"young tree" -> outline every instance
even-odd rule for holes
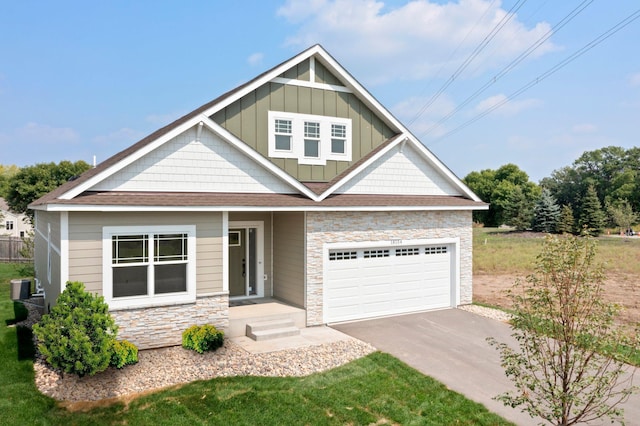
[[[572,208],[568,205],[563,205],[561,208],[560,213],[557,224],[557,232],[563,234],[574,234],[574,217]]]
[[[598,236],[604,231],[605,223],[605,215],[595,189],[593,185],[590,185],[587,190],[585,195],[582,200],[580,222],[581,227],[586,228],[588,233],[593,236]]]
[[[621,232],[626,232],[638,219],[638,214],[634,212],[632,206],[627,200],[624,200],[615,204],[607,204],[607,211],[613,223],[620,228]]]
[[[557,232],[557,225],[560,214],[560,208],[548,189],[543,189],[541,195],[536,204],[534,210],[533,230],[538,232],[553,233]]]
[[[489,338],[490,343],[499,350],[506,375],[514,382],[517,392],[506,392],[496,398],[511,407],[523,406],[522,410],[533,416],[539,416],[552,424],[564,426],[601,419],[621,420],[624,414],[620,406],[637,389],[630,384],[631,367],[625,364],[616,350],[622,346],[635,350],[640,349],[639,336],[614,323],[620,307],[603,301],[603,266],[594,264],[595,241],[590,238],[548,236],[538,257],[535,272],[524,281],[518,281],[508,295],[515,306],[512,322],[513,335],[518,343],[517,349]]]
[[[516,230],[521,231],[530,229],[533,218],[533,202],[523,191],[521,187],[515,187],[508,197],[504,200],[503,207],[504,223],[515,228]]]

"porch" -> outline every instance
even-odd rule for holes
[[[284,302],[271,298],[256,298],[258,299],[231,300],[229,304],[229,326],[225,334],[230,338],[247,336],[247,326],[254,326],[261,323],[272,323],[274,326],[278,324],[284,325],[289,324],[299,330],[306,327],[306,310],[289,305]]]

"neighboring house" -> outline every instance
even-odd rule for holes
[[[19,238],[23,238],[29,235],[29,234],[33,229],[29,220],[26,215],[17,213],[11,211],[4,198],[0,198],[0,236],[6,236]]]
[[[210,323],[225,329],[229,326],[229,301],[269,297],[306,310],[306,326],[470,304],[472,297],[472,211],[488,207],[472,192],[318,44],[166,126],[31,204],[36,214],[36,273],[46,292],[46,307],[52,306],[67,281],[83,281],[88,290],[103,295],[120,327],[119,335],[145,348],[180,343],[180,332],[192,324]]]

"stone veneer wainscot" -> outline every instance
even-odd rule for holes
[[[323,245],[327,243],[381,241],[395,239],[417,239],[460,238],[460,304],[467,304],[472,302],[472,213],[468,211],[394,211],[392,212],[308,212],[306,216],[307,246],[306,258],[307,264],[306,272],[307,286],[306,296],[307,326],[323,324]]]
[[[180,345],[182,341],[182,331],[193,325],[213,324],[216,328],[227,331],[229,324],[229,303],[228,294],[196,298],[196,303],[118,310],[110,311],[119,327],[118,334],[118,340],[127,340],[135,344],[140,349],[144,349]]]

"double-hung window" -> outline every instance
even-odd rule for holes
[[[291,120],[281,119],[275,119],[275,150],[281,151],[291,152],[292,132],[292,124]]]
[[[103,294],[110,307],[135,307],[163,303],[187,302],[195,300],[195,226],[128,227],[107,227],[103,228],[104,270]]]
[[[6,221],[5,228],[7,230],[13,230],[14,228],[14,222],[12,221]]]
[[[345,154],[346,150],[346,133],[346,125],[342,124],[331,124],[331,154]]]
[[[352,161],[352,155],[352,120],[347,118],[273,111],[268,112],[268,155],[273,158],[297,159],[298,164],[313,165],[325,165],[328,160],[341,161]]]
[[[304,157],[311,158],[320,158],[320,122],[304,121]]]

